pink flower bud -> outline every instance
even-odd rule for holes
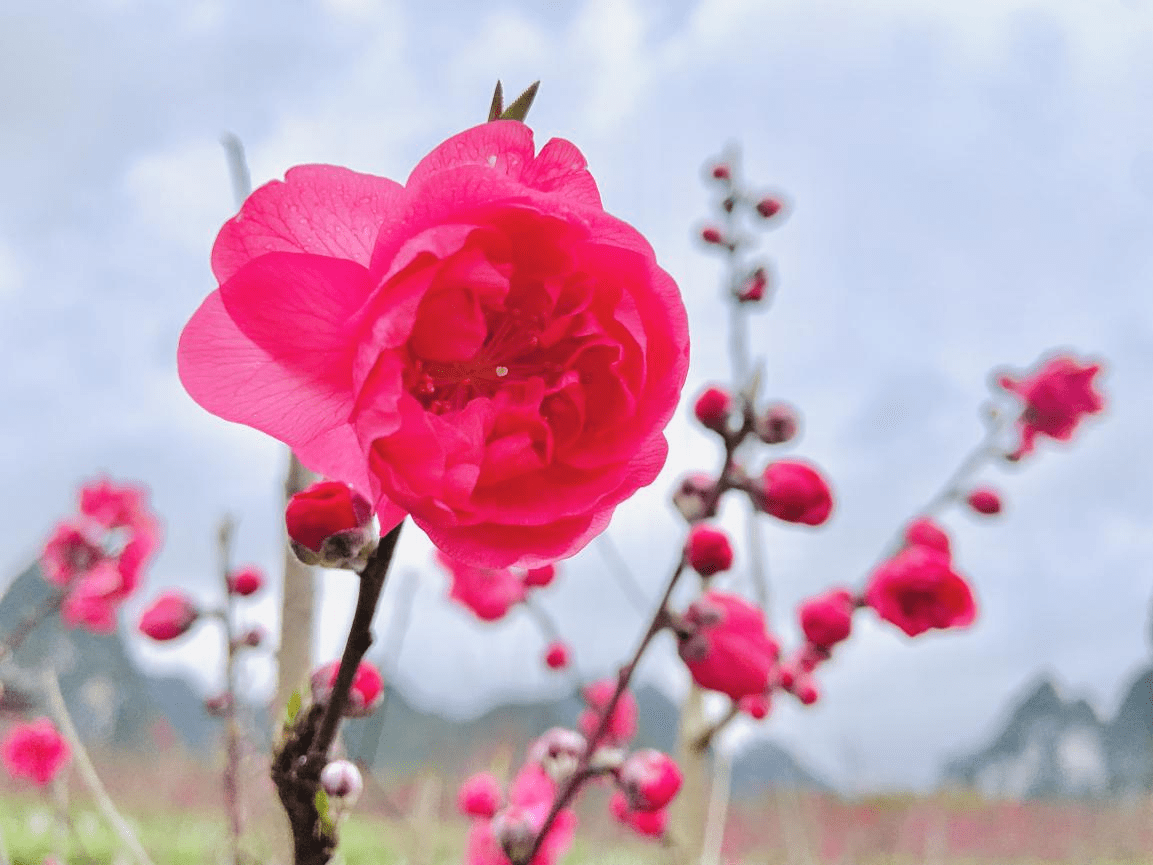
[[[457,804],[459,811],[466,816],[478,818],[490,818],[494,816],[501,805],[503,797],[500,784],[491,773],[483,772],[472,775],[463,782],[458,791]]]
[[[690,531],[685,548],[689,563],[702,577],[711,577],[717,573],[729,570],[733,562],[733,553],[730,541],[724,531],[702,524],[695,524]]]
[[[205,699],[205,709],[207,713],[215,717],[225,717],[232,711],[233,701],[231,695],[226,692]]]
[[[363,789],[363,780],[359,769],[352,763],[346,760],[334,760],[326,765],[321,773],[320,780],[321,785],[329,797],[342,800],[346,806],[351,806],[359,797]]]
[[[450,598],[466,607],[479,619],[487,622],[496,621],[504,617],[513,606],[525,600],[527,581],[509,568],[496,569],[470,564],[450,557],[438,550],[436,556],[438,563],[448,571],[451,577]]]
[[[802,629],[807,639],[814,645],[827,648],[833,646],[847,638],[851,632],[852,616],[855,606],[855,600],[850,592],[844,589],[835,589],[806,601],[802,605],[799,612]]]
[[[139,631],[154,640],[165,641],[176,639],[189,631],[200,615],[196,604],[185,594],[175,589],[160,594],[143,613],[139,623]]]
[[[734,700],[765,691],[779,652],[776,642],[767,634],[762,611],[738,596],[711,590],[706,592],[689,607],[684,619],[695,632],[691,638],[681,640],[680,653],[694,680],[702,687],[724,693]]]
[[[550,669],[557,670],[566,668],[569,663],[569,653],[565,644],[560,641],[553,641],[547,648],[545,658],[545,663]]]
[[[611,716],[603,738],[597,745],[618,745],[626,743],[635,734],[638,711],[636,700],[632,693],[626,689],[621,695]],[[582,712],[578,720],[578,727],[585,736],[591,739],[600,723],[603,714],[617,686],[615,677],[598,681],[586,687],[582,693],[589,708]]]
[[[362,661],[355,672],[344,713],[345,717],[363,717],[369,715],[379,706],[383,699],[383,680],[380,673],[372,664]],[[338,659],[316,669],[310,677],[314,703],[324,703],[328,701],[339,672],[340,662]]]
[[[755,206],[757,213],[763,218],[768,219],[778,214],[782,209],[782,203],[777,199],[771,196],[767,196],[758,201]]]
[[[665,809],[651,811],[635,810],[631,808],[625,795],[618,790],[612,796],[609,803],[610,811],[619,822],[629,827],[636,833],[647,837],[660,838],[665,834],[668,822],[668,813]]]
[[[724,238],[722,232],[716,227],[710,226],[705,228],[701,232],[701,237],[706,243],[719,245],[724,243]]]
[[[642,811],[652,811],[664,808],[676,795],[682,785],[682,773],[674,760],[662,752],[652,749],[642,749],[629,756],[620,767],[619,782],[631,808]]]
[[[545,732],[529,746],[527,754],[527,764],[537,764],[553,782],[562,783],[568,779],[576,769],[580,759],[587,747],[586,738],[574,730],[560,727],[554,727]]]
[[[830,488],[825,480],[814,467],[800,460],[781,460],[768,465],[763,473],[761,488],[753,491],[753,502],[762,510],[783,521],[816,526],[826,522],[832,510],[833,504]]]
[[[990,488],[983,487],[972,490],[967,498],[967,502],[974,511],[983,515],[994,515],[999,513],[1003,507],[1000,497],[996,491]]]
[[[738,702],[738,707],[740,711],[748,715],[755,720],[762,720],[768,715],[771,705],[771,701],[766,692],[759,694],[753,694],[742,697]]]
[[[797,677],[797,671],[792,664],[782,663],[776,668],[776,680],[779,687],[787,691],[791,691],[796,683]]]
[[[949,537],[938,524],[928,517],[923,517],[914,520],[906,527],[905,536],[906,544],[910,546],[923,546],[938,551],[947,557],[951,554]]]
[[[715,487],[714,478],[702,473],[694,473],[682,479],[672,498],[675,506],[688,523],[693,523],[716,515],[716,501],[709,506]]]
[[[731,175],[730,168],[726,163],[718,163],[711,169],[711,175],[714,179],[723,180],[729,180]]]
[[[694,407],[694,413],[699,422],[707,428],[723,435],[726,431],[729,416],[732,409],[732,400],[730,395],[724,390],[718,387],[708,387],[698,398]]]
[[[523,581],[524,587],[541,588],[546,587],[551,584],[555,577],[556,573],[556,568],[555,564],[550,564],[541,567],[528,569],[525,574]]]
[[[227,579],[228,586],[230,593],[240,596],[249,596],[260,590],[264,584],[264,578],[261,570],[254,566],[249,566],[230,573]]]
[[[69,746],[48,718],[41,718],[35,721],[14,726],[0,744],[0,758],[9,774],[14,778],[26,778],[42,788],[51,782],[70,759],[71,754]]]
[[[286,524],[293,551],[305,564],[336,568],[363,566],[375,540],[372,524],[372,508],[367,500],[344,483],[333,481],[323,481],[315,484],[292,497],[286,509]]]
[[[737,299],[742,303],[755,303],[763,300],[769,283],[768,274],[764,267],[757,267],[749,276],[737,293]]]
[[[250,628],[237,638],[237,645],[252,648],[256,648],[263,644],[267,637],[265,630],[258,625]]]
[[[754,419],[754,432],[765,444],[774,445],[786,443],[796,437],[799,425],[799,419],[796,411],[790,404],[779,402],[768,406]]]
[[[808,675],[797,678],[792,687],[792,692],[802,704],[808,706],[813,704],[819,699],[819,692],[814,681]]]

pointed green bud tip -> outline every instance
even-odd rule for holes
[[[499,115],[499,119],[510,119],[525,122],[529,111],[537,94],[540,84],[539,80],[534,82],[504,110]]]

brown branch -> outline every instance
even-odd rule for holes
[[[285,740],[273,759],[272,778],[289,819],[293,837],[294,865],[326,865],[334,853],[337,841],[333,826],[324,824],[317,809],[316,794],[320,788],[319,779],[345,709],[356,670],[372,642],[371,624],[400,533],[400,524],[383,538],[361,574],[357,604],[336,679],[326,703],[315,703],[293,721],[285,732]]]
[[[67,591],[57,591],[52,594],[39,606],[26,615],[0,644],[0,663],[4,662],[9,656],[13,654],[36,627],[43,621],[61,609],[67,596]]]

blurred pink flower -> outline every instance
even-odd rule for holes
[[[451,579],[450,598],[465,606],[484,622],[496,621],[504,617],[512,607],[525,599],[526,589],[524,579],[509,568],[491,568],[473,565],[452,559],[442,552],[437,552],[437,561],[449,572]]]
[[[817,526],[825,522],[832,511],[833,503],[829,485],[816,468],[801,460],[779,460],[768,465],[764,471],[761,486],[753,491],[753,502],[762,510],[783,521]]]
[[[1017,423],[1021,434],[1020,444],[1010,457],[1018,459],[1032,452],[1038,434],[1062,441],[1069,441],[1082,417],[1102,411],[1104,404],[1103,396],[1093,389],[1093,379],[1101,369],[1100,363],[1082,364],[1075,356],[1059,355],[1050,358],[1019,381],[1008,375],[999,376],[999,382],[1002,387],[1018,396],[1024,402],[1024,409]]]
[[[404,184],[321,164],[299,167],[253,193],[217,238],[211,261],[219,285],[185,326],[178,353],[180,376],[191,396],[212,413],[265,431],[290,445],[307,466],[330,478],[346,481],[371,499],[386,531],[408,512],[446,554],[486,567],[535,566],[574,554],[606,526],[615,506],[655,479],[668,453],[663,431],[677,404],[689,360],[687,318],[677,287],[636,229],[606,214],[582,154],[569,142],[553,138],[536,154],[530,129],[517,121],[496,121],[462,132],[438,146],[418,164]]]
[[[800,606],[799,615],[802,628],[807,640],[816,646],[827,648],[833,646],[847,638],[851,632],[853,612],[855,608],[855,600],[850,591],[843,589],[835,589],[807,600]]]
[[[635,697],[627,688],[621,695],[610,717],[603,739],[597,743],[598,747],[609,745],[621,745],[630,740],[636,731],[638,708]],[[578,717],[578,727],[587,738],[591,739],[599,724],[617,686],[617,680],[613,678],[600,680],[585,687],[583,696],[588,707]]]
[[[721,692],[737,702],[743,697],[764,692],[779,655],[779,645],[767,634],[763,611],[736,595],[710,590],[691,604],[684,617],[693,634],[680,640],[679,653],[697,684],[704,688]]]
[[[929,630],[970,626],[976,618],[976,608],[971,589],[963,577],[952,570],[949,556],[929,546],[911,545],[879,566],[870,577],[864,596],[867,603],[883,619],[895,625],[912,638]]]
[[[68,761],[71,755],[69,746],[48,718],[42,718],[32,722],[18,725],[11,729],[0,745],[0,756],[8,773],[15,778],[25,777],[41,787],[47,785]]]
[[[171,590],[162,593],[145,609],[139,623],[139,631],[154,640],[167,641],[175,639],[188,632],[199,617],[200,613],[194,601],[181,591]]]

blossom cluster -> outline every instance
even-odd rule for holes
[[[79,513],[59,523],[44,546],[40,561],[42,576],[62,592],[62,618],[67,625],[105,634],[115,629],[117,610],[140,584],[146,566],[158,548],[160,541],[160,524],[149,508],[147,493],[142,487],[130,484],[116,484],[105,477],[82,485],[79,498]]]

